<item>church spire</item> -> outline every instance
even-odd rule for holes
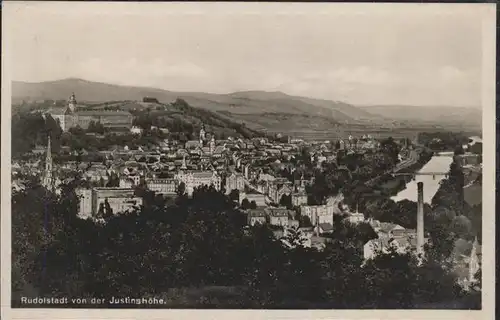
[[[476,236],[473,243],[469,262],[469,282],[472,283],[476,280],[475,277],[476,273],[480,268],[477,253],[477,249],[479,245],[478,241],[477,236]]]
[[[53,168],[51,150],[51,139],[49,134],[48,139],[46,153],[45,168],[43,177],[43,181],[42,183],[44,187],[50,190],[54,189],[53,188]]]

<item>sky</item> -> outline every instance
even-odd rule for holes
[[[372,10],[362,4],[352,6],[337,4],[256,4],[249,7],[225,4],[198,6],[194,4],[134,4],[114,3],[77,4],[54,3],[19,6],[18,10],[11,10],[9,26],[12,80],[34,82],[73,78],[127,85],[154,87],[174,91],[225,93],[250,90],[281,91],[288,94],[342,101],[360,105],[401,104],[405,105],[456,106],[481,107],[482,36],[481,16],[475,8],[456,5],[454,10],[448,6],[381,5]]]

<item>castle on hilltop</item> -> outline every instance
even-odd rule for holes
[[[82,110],[83,105],[78,105],[76,99],[74,92],[68,100],[66,108],[52,108],[46,113],[51,115],[59,124],[63,131],[67,131],[71,128],[76,127],[80,127],[84,129],[88,128],[91,122],[103,124],[102,125],[107,128],[125,128],[129,129],[132,125],[133,116],[129,112],[121,111],[93,110]]]

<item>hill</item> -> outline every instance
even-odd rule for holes
[[[374,114],[377,114],[383,117],[390,117],[395,120],[410,124],[439,124],[442,126],[453,126],[471,128],[481,128],[482,122],[482,109],[462,107],[436,106],[415,106],[393,105],[384,106],[380,105],[375,106],[365,106],[360,108]]]
[[[451,112],[444,108],[437,108],[441,113],[437,115],[435,109],[429,108],[425,110],[394,106],[357,107],[343,102],[309,98],[289,95],[281,92],[251,91],[236,92],[228,94],[217,94],[193,92],[174,92],[163,89],[116,85],[72,78],[61,80],[36,83],[20,82],[12,82],[12,100],[15,105],[23,101],[44,100],[65,100],[73,91],[79,101],[86,104],[97,104],[112,101],[121,102],[126,109],[146,97],[156,98],[161,104],[169,104],[179,98],[187,102],[190,106],[210,111],[237,123],[244,123],[249,128],[271,132],[285,132],[296,137],[330,139],[348,134],[360,134],[369,133],[375,135],[396,134],[409,131],[412,136],[414,131],[434,129],[445,127],[460,130],[471,126],[477,129],[478,119],[476,110],[452,109],[457,114],[450,117]],[[139,104],[138,108],[145,107]]]
[[[48,99],[55,100],[66,99],[71,92],[75,92],[79,101],[90,102],[119,101],[127,100],[132,101],[140,101],[146,96],[155,98],[164,103],[169,103],[180,97],[192,106],[213,111],[229,112],[235,114],[256,114],[271,113],[295,115],[304,115],[327,118],[346,123],[358,123],[363,120],[382,119],[377,115],[373,115],[368,112],[351,105],[339,102],[292,96],[279,92],[250,91],[227,94],[218,94],[187,92],[173,92],[161,89],[140,87],[123,86],[71,78],[62,80],[35,83],[19,82],[14,81],[12,85],[12,96],[14,104],[26,100],[43,100]]]

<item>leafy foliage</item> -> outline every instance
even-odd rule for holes
[[[65,186],[59,196],[42,188],[37,181],[30,182],[26,189],[13,193],[13,266],[12,271],[13,301],[18,302],[21,296],[51,295],[73,297],[168,296],[173,289],[221,286],[225,288],[238,288],[242,293],[235,303],[240,307],[273,308],[412,308],[456,301],[464,296],[456,286],[446,266],[456,238],[477,235],[480,222],[480,207],[468,208],[461,199],[463,176],[458,165],[453,163],[449,178],[444,180],[432,203],[425,208],[426,227],[431,240],[426,261],[419,265],[411,253],[383,252],[371,260],[364,261],[363,245],[378,236],[368,223],[352,225],[339,216],[334,222],[332,234],[324,238],[324,251],[306,244],[309,240],[300,229],[291,229],[281,236],[267,225],[246,226],[246,215],[238,208],[236,191],[227,195],[210,187],[202,187],[194,190],[191,198],[186,195],[186,186],[182,183],[178,186],[176,199],[170,201],[138,187],[137,192],[144,199],[142,208],[126,213],[113,212],[106,200],[99,212],[104,223],[77,219],[78,201],[72,184]],[[329,196],[343,193],[349,205],[358,204],[368,217],[399,224],[406,228],[415,228],[416,204],[410,201],[393,202],[384,194],[370,197],[364,184],[394,165],[397,145],[388,138],[381,151],[341,155],[337,162],[323,164],[321,168],[313,168],[307,149],[296,160],[299,170],[290,175],[294,178],[314,178],[314,183],[307,188],[310,204],[324,203]],[[244,198],[240,209],[256,208],[256,204]],[[70,137],[86,137],[85,133],[78,129],[69,133]],[[190,106],[176,100],[175,107],[186,111]],[[308,225],[307,217],[299,217],[301,227]],[[289,205],[290,199],[283,196],[282,205]],[[478,306],[476,294],[469,304]],[[217,307],[227,307],[228,303],[222,302]],[[184,302],[183,307],[194,305]]]

